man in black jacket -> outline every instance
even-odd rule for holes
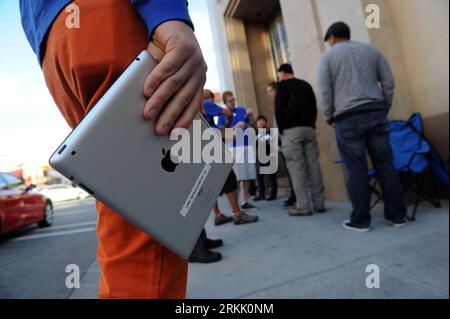
[[[283,145],[282,149],[286,159],[287,167],[291,176],[293,185],[297,200],[295,208],[289,212],[291,216],[308,216],[312,215],[312,210],[319,213],[325,212],[325,192],[322,175],[319,162],[319,152],[315,132],[317,116],[317,108],[315,95],[310,84],[302,80],[295,78],[292,66],[288,64],[284,64],[279,68],[278,73],[280,81],[277,92],[276,100],[275,113],[277,123],[282,140]],[[308,194],[311,193],[311,202]]]

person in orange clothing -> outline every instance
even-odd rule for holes
[[[175,127],[188,127],[192,122],[195,112],[200,109],[206,75],[206,65],[197,41],[194,35],[185,0],[100,0],[54,1],[44,0],[30,1],[20,0],[22,22],[26,34],[41,63],[47,86],[57,105],[68,124],[74,128],[130,63],[142,50],[147,49],[161,62],[147,79],[142,92],[148,99],[143,115],[147,120],[155,122],[155,132],[160,135],[166,135]],[[99,298],[185,298],[187,282],[187,261],[183,260],[132,225],[102,203],[97,200],[98,222],[97,228],[98,246],[98,259],[101,270],[99,292]],[[80,28],[67,27],[67,19],[71,11],[64,10],[70,2],[79,8]]]

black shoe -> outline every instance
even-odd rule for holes
[[[240,217],[234,219],[234,224],[237,225],[242,225],[246,224],[253,223],[257,222],[259,218],[258,216],[251,216],[244,213],[241,213]]]
[[[258,197],[254,197],[253,200],[254,201],[256,202],[264,200],[264,197],[256,196]]]
[[[206,249],[214,249],[223,246],[223,241],[220,239],[215,240],[209,239],[208,238],[204,241],[204,245]]]
[[[189,258],[189,262],[194,263],[201,263],[205,264],[218,262],[222,259],[222,255],[220,253],[209,251],[211,250],[203,249],[205,250],[198,251],[194,251],[192,252],[190,257]]]
[[[348,230],[351,230],[359,232],[366,232],[370,231],[370,226],[365,226],[357,225],[353,223],[349,220],[347,220],[343,222],[343,227]]]
[[[215,226],[219,226],[229,223],[233,221],[233,217],[222,215],[220,219],[215,218],[215,223],[214,221]]]
[[[277,196],[269,196],[269,197],[265,199],[268,201],[273,201],[277,200]]]
[[[254,211],[258,211],[258,208],[248,203],[245,203],[245,204],[241,206],[241,208],[242,210],[247,212]]]

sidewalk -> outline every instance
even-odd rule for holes
[[[395,229],[388,226],[382,218],[382,207],[377,207],[374,214],[373,228],[371,232],[363,234],[345,231],[340,224],[349,216],[350,203],[329,202],[327,214],[308,217],[289,217],[286,211],[281,208],[282,200],[269,203],[258,203],[260,222],[252,225],[236,226],[230,224],[215,228],[209,218],[206,229],[210,238],[223,238],[225,245],[219,250],[225,258],[221,262],[208,265],[190,264],[187,298],[396,298],[449,298],[449,215],[448,202],[444,200],[442,209],[433,209],[427,203],[422,203],[419,209],[417,222],[411,223],[404,229]],[[98,265],[94,262],[81,281],[81,288],[74,291],[70,298],[96,298],[99,272]],[[365,284],[368,275],[365,271],[368,264],[377,264],[380,269],[380,289],[368,289]],[[222,198],[220,204],[224,212],[230,211],[226,202]]]

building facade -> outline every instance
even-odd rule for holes
[[[223,90],[235,91],[239,103],[273,119],[273,106],[266,96],[266,87],[269,82],[276,80],[276,69],[282,63],[288,62],[292,64],[297,76],[309,82],[316,88],[318,63],[321,55],[327,48],[323,38],[328,26],[337,21],[345,21],[352,29],[352,40],[374,44],[387,57],[393,69],[397,86],[393,109],[390,115],[391,119],[407,119],[412,113],[419,112],[423,114],[427,134],[444,159],[448,160],[449,115],[449,0],[443,0],[208,0]],[[320,116],[317,131],[321,154],[321,163],[327,188],[327,197],[331,200],[346,200],[344,169],[333,163],[339,158],[334,132]],[[369,28],[367,22],[379,16],[379,28]]]

